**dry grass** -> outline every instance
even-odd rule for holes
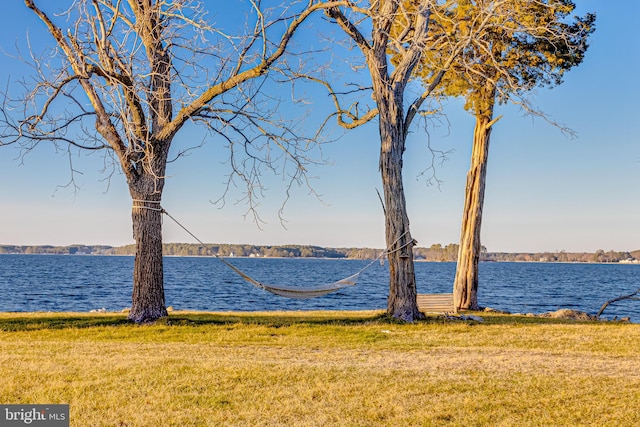
[[[445,425],[476,426],[551,425],[640,425],[640,350],[640,325],[581,322],[487,314],[485,323],[452,323],[436,318],[417,324],[397,324],[374,312],[317,312],[309,313],[173,313],[169,321],[147,326],[128,325],[123,315],[53,314],[0,314],[0,403],[70,403],[72,426],[172,426],[265,425],[299,426]]]

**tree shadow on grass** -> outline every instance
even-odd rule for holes
[[[383,314],[373,312],[345,314],[337,310],[336,312],[311,312],[307,313],[293,312],[256,313],[240,312],[236,313],[180,312],[173,312],[168,316],[153,322],[144,323],[139,325],[129,320],[126,313],[87,314],[83,313],[0,313],[0,331],[6,332],[70,329],[79,329],[99,327],[140,327],[157,325],[172,326],[194,326],[217,325],[248,324],[276,327],[290,326],[296,324],[332,325],[352,325],[376,323],[393,323],[393,319]]]
[[[137,325],[129,320],[126,313],[102,313],[98,314],[72,313],[0,313],[0,331],[6,332],[67,329],[77,329],[107,327],[183,326],[231,325],[236,324],[259,325],[277,328],[298,325],[341,326],[406,324],[404,322],[393,318],[382,311],[350,312],[339,311],[324,311],[320,312],[233,312],[227,313],[205,312],[172,312],[169,316],[147,324]],[[455,319],[446,316],[434,314],[414,323],[418,325],[439,324],[437,325],[467,323],[473,325],[541,324],[593,323],[562,319],[556,319],[510,315],[483,315],[479,313],[482,317],[482,322]]]
[[[0,331],[8,332],[21,331],[30,331],[50,329],[84,328],[127,325],[131,323],[125,315],[104,315],[102,314],[90,315],[65,313],[58,313],[54,314],[46,313],[5,313],[0,316]]]

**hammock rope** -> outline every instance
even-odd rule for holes
[[[168,217],[193,238],[202,245],[215,257],[240,276],[242,279],[258,288],[279,296],[294,299],[306,299],[320,297],[339,290],[356,285],[360,275],[374,264],[379,261],[386,255],[403,249],[414,242],[412,239],[407,243],[401,247],[391,250],[409,231],[407,231],[403,234],[377,257],[354,274],[334,282],[320,285],[305,287],[301,287],[281,285],[271,285],[265,284],[253,278],[225,259],[212,251],[194,234],[168,212],[160,206],[160,202],[153,201],[156,205],[152,207],[141,205],[134,205],[135,208],[147,209],[160,212]],[[143,203],[148,201],[138,200],[134,200],[134,202]]]

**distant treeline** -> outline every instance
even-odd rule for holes
[[[178,243],[168,243],[163,245],[163,253],[167,256],[206,256],[239,257],[278,257],[291,258],[300,257],[366,259],[374,259],[381,255],[382,249],[364,248],[331,248],[303,245],[287,245],[277,246],[230,244],[209,244],[205,245]],[[594,253],[554,252],[530,253],[489,253],[483,246],[480,261],[570,262],[640,262],[640,250],[624,252],[598,250]],[[133,244],[117,247],[98,245],[40,246],[22,246],[0,245],[0,254],[58,254],[81,255],[134,255],[135,246]],[[428,248],[420,247],[414,248],[414,258],[418,261],[447,262],[456,262],[458,251],[458,244],[449,244],[445,246],[435,244]]]

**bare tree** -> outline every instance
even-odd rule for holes
[[[275,9],[262,8],[260,0],[249,0],[249,24],[246,32],[226,34],[224,27],[211,24],[199,2],[148,0],[77,0],[65,11],[46,11],[33,0],[25,0],[25,5],[39,17],[55,42],[55,47],[44,56],[32,60],[36,74],[26,83],[27,93],[13,99],[5,92],[0,111],[2,145],[18,144],[28,150],[45,141],[66,149],[103,150],[124,173],[133,203],[132,218],[136,252],[134,267],[132,305],[129,318],[138,323],[166,316],[162,265],[161,202],[170,148],[177,134],[188,124],[202,125],[211,136],[223,140],[229,145],[230,180],[239,179],[245,183],[249,211],[255,207],[254,198],[261,195],[261,167],[274,168],[280,160],[293,167],[289,174],[292,184],[304,180],[309,139],[302,137],[285,122],[269,121],[269,98],[260,92],[267,72],[281,60],[294,34],[311,14],[323,8],[344,5],[341,1],[306,0],[286,3]],[[178,156],[193,146],[179,145]],[[45,7],[51,10],[60,4],[47,2]]]
[[[375,106],[363,109],[356,102],[346,109],[341,107],[341,94],[324,79],[323,83],[328,87],[336,106],[338,123],[345,128],[355,128],[377,117],[380,136],[380,158],[379,165],[382,178],[386,243],[389,250],[390,287],[387,311],[392,317],[409,322],[423,317],[416,304],[416,285],[413,260],[413,247],[415,242],[411,234],[404,192],[402,168],[407,136],[413,120],[419,113],[423,104],[440,80],[447,66],[446,60],[441,68],[433,72],[432,85],[409,102],[405,101],[405,95],[413,74],[425,51],[443,43],[454,43],[449,64],[468,41],[454,42],[452,38],[434,35],[438,30],[431,28],[432,14],[436,13],[436,1],[404,2],[400,0],[380,0],[368,2],[349,2],[348,6],[329,8],[325,14],[341,28],[362,55],[371,86],[357,85],[357,89],[369,90]],[[398,32],[393,30],[403,24],[404,28]],[[395,55],[389,55],[393,49]]]
[[[416,118],[429,116],[423,108],[442,82],[443,78],[454,62],[480,33],[495,25],[492,18],[503,1],[482,2],[481,13],[463,24],[456,22],[453,15],[457,9],[458,1],[415,0],[378,0],[367,2],[352,2],[347,6],[330,8],[325,12],[349,37],[352,44],[362,55],[372,85],[355,85],[359,89],[369,89],[375,106],[367,109],[355,102],[347,108],[341,107],[340,93],[330,84],[323,80],[333,97],[337,110],[338,123],[345,128],[352,128],[363,124],[377,117],[380,135],[380,164],[385,212],[386,243],[389,249],[390,285],[387,312],[393,317],[409,321],[423,317],[416,305],[416,287],[413,260],[414,239],[411,235],[403,185],[402,168],[407,136]],[[409,88],[417,88],[410,82],[419,75],[427,82],[424,88],[413,95]]]

